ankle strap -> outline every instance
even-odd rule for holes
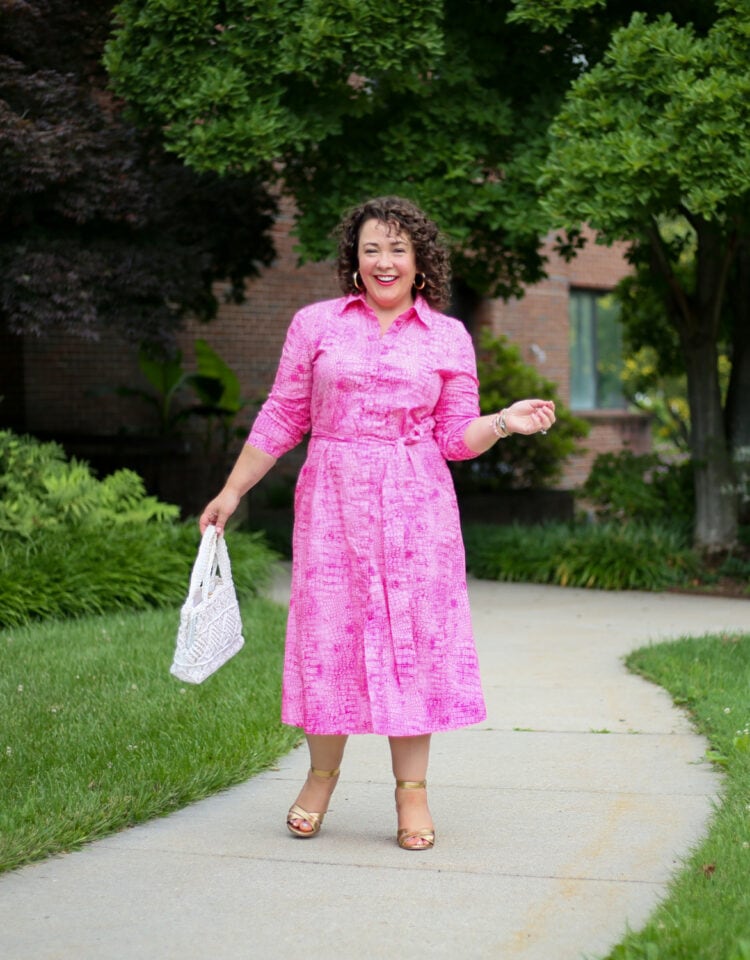
[[[318,769],[311,766],[310,771],[316,776],[323,778],[331,778],[339,774],[340,770],[340,767],[333,770],[327,771]]]
[[[396,783],[396,787],[403,789],[422,789],[426,788],[427,782],[426,780],[417,781],[397,780]]]

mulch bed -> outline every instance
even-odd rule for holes
[[[673,592],[696,594],[707,596],[716,596],[729,598],[750,600],[750,577],[744,576],[729,576],[721,572],[728,555],[718,555],[705,561],[705,573],[703,577],[697,578],[690,584],[675,588]],[[743,563],[750,570],[750,547],[744,544],[732,552],[732,558]]]
[[[750,601],[750,588],[747,581],[739,581],[732,578],[721,578],[715,582],[704,582],[696,581],[691,585],[670,588],[669,592],[706,596],[714,596],[735,599],[742,599]]]

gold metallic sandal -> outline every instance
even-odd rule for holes
[[[403,849],[411,851],[421,851],[430,849],[434,846],[435,840],[435,833],[434,828],[426,828],[414,830],[410,830],[407,828],[398,829],[397,836],[397,844]],[[426,789],[427,784],[426,780],[418,781],[408,781],[396,780],[396,787],[402,789]],[[418,845],[413,845],[407,841],[419,839],[426,841],[425,843]]]
[[[295,803],[290,809],[287,816],[287,828],[295,837],[308,838],[314,836],[319,832],[324,818],[325,813],[310,812]],[[337,776],[340,771],[340,767],[330,772],[311,767],[310,771],[315,776],[328,779]],[[312,829],[308,830],[302,830],[294,826],[292,822],[301,820],[309,823]]]

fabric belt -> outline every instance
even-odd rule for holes
[[[311,440],[326,440],[350,444],[368,443],[398,446],[410,446],[418,443],[433,436],[434,420],[430,418],[417,425],[406,435],[394,438],[373,436],[340,436],[316,430],[311,433]]]

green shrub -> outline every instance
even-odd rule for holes
[[[139,475],[124,469],[98,481],[87,464],[66,459],[61,446],[1,431],[0,436],[0,579],[0,626],[13,626],[42,618],[60,618],[125,609],[141,609],[183,602],[200,537],[196,523],[177,523],[178,508],[147,495]],[[233,574],[240,593],[253,593],[267,580],[274,555],[259,534],[230,533]]]
[[[114,526],[108,530],[84,527],[77,531],[53,530],[29,540],[10,539],[0,545],[0,627],[14,626],[42,618],[60,618],[120,610],[136,610],[182,603],[187,593],[188,584],[200,537],[196,524],[153,523]],[[228,535],[233,576],[240,596],[255,595],[268,579],[274,555],[265,544],[261,534],[233,532]]]
[[[88,464],[72,459],[68,461],[61,446],[53,442],[43,442],[28,436],[20,436],[8,431],[0,431],[0,532],[22,538],[29,538],[40,532],[109,527],[177,519],[180,508],[159,501],[146,493],[142,479],[133,471],[121,470],[101,480],[95,476]]]
[[[747,580],[748,588],[750,592],[750,558],[730,554],[724,560],[718,570],[719,575]]]
[[[534,367],[523,362],[518,346],[509,344],[505,337],[495,338],[486,333],[482,338],[478,355],[478,375],[480,383],[481,410],[484,415],[495,412],[521,398],[536,397],[555,400],[557,421],[553,429],[545,436],[516,436],[509,442],[499,442],[478,459],[453,463],[451,467],[457,486],[463,489],[521,489],[550,486],[559,479],[565,460],[578,449],[577,440],[588,435],[589,427],[587,422],[572,415],[561,403],[554,383],[541,376]]]
[[[617,590],[631,589],[660,590],[686,581],[698,572],[698,559],[687,546],[684,535],[677,529],[652,525],[606,523],[579,525],[552,523],[531,527],[515,526],[489,528],[470,525],[464,530],[468,570],[477,577],[505,581],[547,583],[570,586]]]
[[[531,527],[518,525],[500,526],[481,526],[468,523],[463,530],[467,557],[467,567],[473,575],[483,579],[519,582],[556,583],[556,557],[572,534],[572,528],[566,524],[556,523]]]
[[[604,589],[658,591],[677,584],[696,574],[699,568],[698,559],[687,546],[683,535],[675,529],[651,525],[605,523],[581,527],[576,536],[569,539],[557,557],[557,582],[562,585]]]
[[[593,505],[599,518],[607,520],[678,524],[688,530],[694,517],[693,466],[689,461],[677,464],[667,463],[656,454],[635,455],[628,450],[617,453],[600,454],[594,462],[588,478],[582,488],[582,493]]]

